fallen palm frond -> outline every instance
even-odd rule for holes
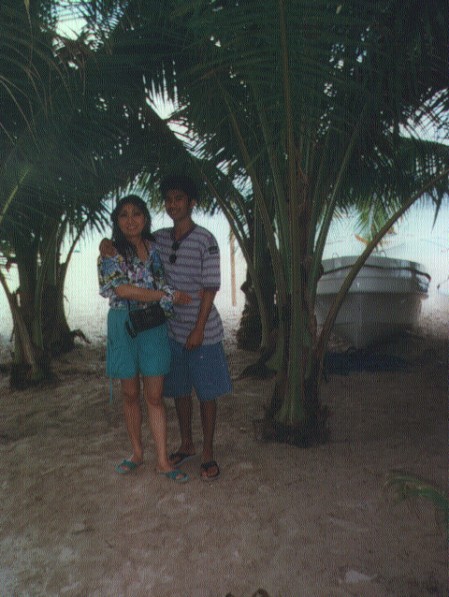
[[[416,475],[401,471],[390,471],[387,476],[384,486],[385,489],[393,489],[395,490],[398,501],[406,500],[417,497],[421,497],[431,501],[437,509],[443,513],[447,527],[449,519],[449,500],[446,492],[431,482]]]

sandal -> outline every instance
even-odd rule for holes
[[[143,463],[137,463],[130,460],[124,459],[122,462],[115,467],[115,471],[120,474],[128,474],[134,471],[141,466],[142,466]]]
[[[177,452],[174,452],[169,455],[169,462],[175,466],[179,466],[183,463],[193,458],[196,454],[192,454],[180,451],[175,451]]]
[[[178,469],[176,469],[169,471],[165,472],[160,470],[157,474],[165,476],[167,478],[176,482],[183,483],[188,481],[188,475],[182,471]]]
[[[211,461],[204,463],[202,463],[200,467],[201,475],[201,479],[204,481],[212,481],[217,479],[220,475],[220,470],[218,465],[216,461],[215,460],[211,460]],[[208,471],[213,468],[216,468],[216,473],[212,475],[208,475]]]

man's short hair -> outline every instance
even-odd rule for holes
[[[161,181],[160,187],[160,191],[163,199],[165,199],[167,193],[171,190],[181,190],[187,195],[189,202],[193,200],[199,201],[198,189],[193,179],[186,175],[178,174],[174,174],[166,177]]]

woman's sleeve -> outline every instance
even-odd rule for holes
[[[153,249],[151,256],[151,271],[153,279],[154,284],[157,289],[171,294],[175,291],[171,287],[167,285],[165,278],[165,273],[161,258],[159,253],[157,249]]]
[[[161,298],[159,302],[167,317],[172,317],[174,312],[173,307],[173,299],[174,289],[167,285],[165,279],[165,272],[159,252],[155,249],[151,252],[151,268],[154,284],[157,289],[163,291],[167,294]]]
[[[118,255],[111,257],[98,257],[97,265],[99,284],[99,294],[105,298],[109,298],[115,295],[115,288],[124,284],[130,283],[120,265],[121,261],[123,258]]]

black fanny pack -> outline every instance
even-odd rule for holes
[[[166,322],[166,314],[158,302],[141,309],[129,310],[129,315],[130,323],[126,322],[125,325],[127,331],[132,338],[136,337],[138,333],[161,325]]]

